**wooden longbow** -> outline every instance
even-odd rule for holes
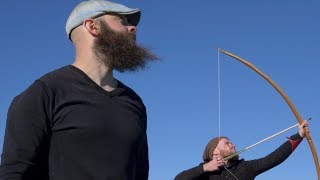
[[[293,104],[289,98],[277,84],[269,77],[264,73],[249,62],[231,53],[221,49],[217,49],[220,50],[218,51],[229,56],[239,61],[247,66],[253,70],[261,76],[271,84],[283,98],[286,102],[290,108],[296,118],[300,125],[303,121],[301,118],[301,117]],[[317,152],[316,150],[310,134],[308,131],[304,131],[306,132],[306,138],[307,140],[312,153],[316,168],[318,179],[319,180],[320,180],[320,170],[318,157]]]

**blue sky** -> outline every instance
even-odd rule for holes
[[[249,0],[241,1],[232,0],[228,1],[205,0],[199,1],[165,0],[159,1],[127,0],[114,1],[132,7],[138,7],[143,11],[137,34],[139,43],[151,48],[162,60],[152,64],[147,70],[135,73],[114,73],[117,78],[134,89],[143,99],[148,111],[148,131],[151,180],[171,180],[181,171],[197,165],[201,162],[202,153],[207,142],[219,134],[228,136],[239,150],[292,125],[298,123],[283,99],[279,95],[267,82],[250,69],[225,55],[220,54],[220,127],[219,129],[218,82],[218,57],[217,48],[225,49],[251,62],[277,83],[289,97],[304,120],[311,116],[310,129],[318,154],[320,147],[320,94],[320,63],[319,59],[320,43],[320,1],[315,0],[303,1],[282,0],[258,1]],[[73,62],[74,50],[65,33],[65,21],[78,0],[61,0],[51,1],[47,0],[23,1],[12,0],[1,3],[0,12],[2,18],[0,50],[1,54],[0,79],[1,84],[0,105],[0,149],[2,149],[3,138],[7,111],[12,99],[26,88],[36,79],[50,71]],[[279,166],[257,177],[256,180],[279,179],[317,179],[315,167],[308,143],[304,140],[288,160]],[[267,155],[284,142],[286,137],[296,133],[294,129],[245,152],[239,156],[246,159],[254,159]]]

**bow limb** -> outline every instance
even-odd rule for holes
[[[301,118],[301,117],[293,104],[289,98],[278,85],[265,74],[249,62],[231,53],[221,49],[217,49],[221,52],[241,62],[253,70],[260,75],[272,85],[283,98],[289,106],[293,113],[300,125],[303,121]],[[307,130],[305,128],[306,138],[307,140],[311,150],[316,167],[317,174],[318,178],[318,180],[320,180],[320,170],[318,156],[313,142],[311,136]]]

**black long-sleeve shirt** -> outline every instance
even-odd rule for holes
[[[73,66],[69,65],[49,73],[35,81],[31,86],[13,100],[8,112],[5,136],[0,169],[0,180],[8,180],[86,180],[90,179],[99,180],[115,179],[120,180],[141,180],[148,179],[148,169],[149,171],[147,137],[146,132],[147,124],[146,109],[140,97],[132,90],[120,82],[116,88],[110,92],[105,91],[80,70]]]
[[[175,180],[236,180],[237,177],[240,180],[253,180],[257,176],[262,173],[278,165],[287,159],[301,141],[302,139],[299,134],[295,134],[287,141],[274,151],[270,154],[262,158],[247,161],[243,160],[237,160],[231,163],[226,167],[230,172],[223,168],[220,168],[219,170],[211,172],[204,172],[203,167],[204,163],[200,163],[200,165],[184,171],[178,174],[175,178]]]

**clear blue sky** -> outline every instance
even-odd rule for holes
[[[161,57],[161,61],[151,64],[149,69],[135,73],[115,73],[116,77],[134,89],[143,99],[148,111],[148,130],[150,157],[150,180],[171,180],[181,171],[200,164],[203,150],[209,139],[218,135],[219,131],[217,52],[218,47],[234,53],[249,61],[271,77],[285,92],[290,98],[303,118],[314,117],[310,124],[310,131],[319,154],[320,147],[320,77],[320,62],[319,58],[320,46],[320,0],[300,1],[285,0],[255,1],[251,0],[241,1],[232,0],[228,1],[206,0],[197,1],[167,0],[158,1],[134,0],[119,0],[115,2],[126,4],[130,7],[139,7],[142,11],[142,17],[138,29],[138,42],[151,48]],[[1,25],[1,35],[0,50],[1,54],[0,79],[1,84],[0,105],[0,149],[2,149],[3,138],[7,111],[12,99],[26,88],[36,79],[50,71],[73,62],[74,50],[65,33],[65,22],[70,12],[79,0],[46,0],[24,1],[12,0],[2,2],[0,7]],[[229,137],[240,150],[270,135],[297,123],[291,111],[284,101],[268,83],[250,69],[225,55],[220,55],[221,87],[221,134]],[[314,162],[307,142],[303,141],[289,159],[279,166],[257,177],[256,180],[283,179],[298,180],[302,179],[313,180],[317,179]],[[271,152],[286,140],[286,136],[296,133],[294,129],[242,154],[241,158],[250,159],[262,157]]]

